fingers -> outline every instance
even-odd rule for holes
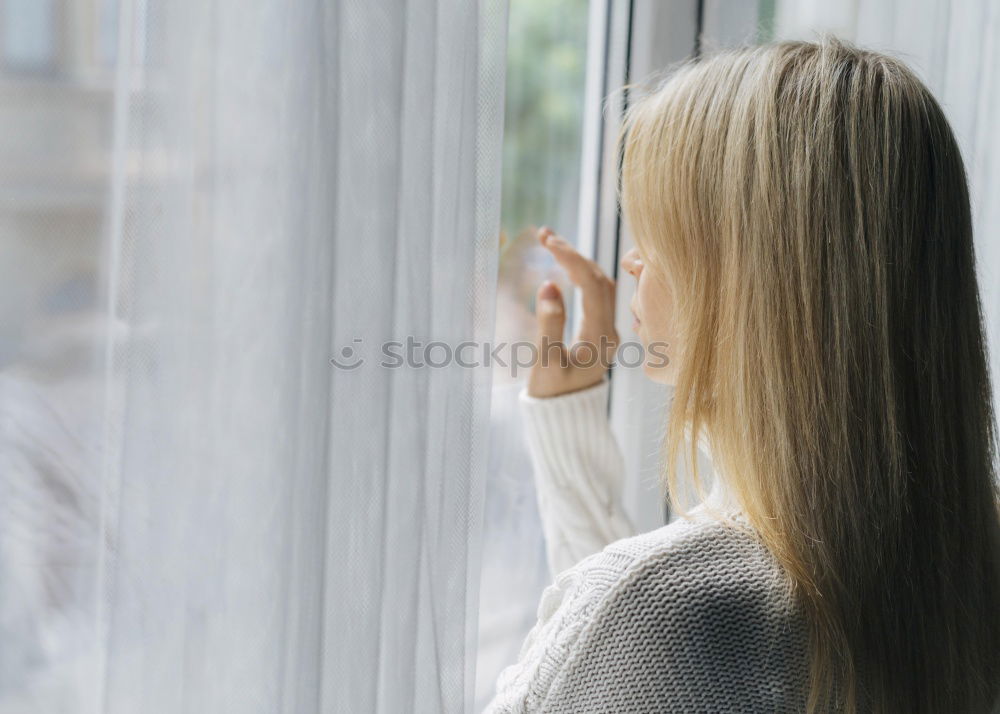
[[[536,316],[540,347],[543,337],[547,338],[548,344],[562,342],[566,316],[563,299],[559,288],[552,282],[546,281],[540,287],[536,295]]]
[[[608,278],[596,263],[579,253],[570,243],[547,227],[543,227],[539,232],[539,239],[543,246],[547,248],[567,272],[574,283],[582,288],[594,283],[599,283]]]
[[[604,334],[613,335],[615,288],[615,282],[606,275],[596,263],[582,255],[567,241],[547,227],[543,227],[539,232],[539,240],[552,254],[556,260],[566,271],[571,281],[582,290],[583,313],[581,333],[593,335]]]

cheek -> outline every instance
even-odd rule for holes
[[[637,293],[637,302],[642,321],[639,334],[646,350],[646,358],[644,369],[646,376],[655,382],[669,385],[674,383],[676,377],[675,366],[678,350],[674,334],[673,315],[673,302],[670,292],[662,282],[640,280]]]
[[[651,280],[640,280],[638,288],[637,300],[640,314],[642,318],[642,335],[646,343],[656,341],[670,343],[672,338],[672,318],[673,307],[669,292],[661,281]]]

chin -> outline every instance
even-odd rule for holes
[[[647,363],[643,363],[643,371],[646,377],[651,381],[660,384],[671,386],[675,385],[675,377],[672,365],[660,366],[652,366]]]
[[[676,381],[675,367],[672,354],[673,350],[665,350],[664,340],[657,340],[655,352],[651,347],[651,343],[644,337],[640,335],[643,345],[644,353],[644,360],[642,367],[645,376],[652,381],[661,384],[674,385]]]

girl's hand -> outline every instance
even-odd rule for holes
[[[530,370],[527,383],[527,395],[541,398],[561,395],[593,386],[602,380],[615,354],[619,338],[614,326],[615,282],[593,261],[578,253],[572,245],[547,227],[541,227],[537,237],[566,271],[571,281],[582,290],[583,315],[580,330],[572,346],[567,349],[562,340],[566,316],[565,306],[559,288],[549,280],[543,283],[536,294],[537,340],[538,358]]]

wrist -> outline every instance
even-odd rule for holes
[[[555,393],[540,393],[533,391],[530,384],[521,389],[521,399],[526,402],[533,403],[559,404],[583,401],[597,398],[599,393],[606,393],[610,383],[607,375],[603,375],[600,379],[584,386],[574,386],[573,388]]]

